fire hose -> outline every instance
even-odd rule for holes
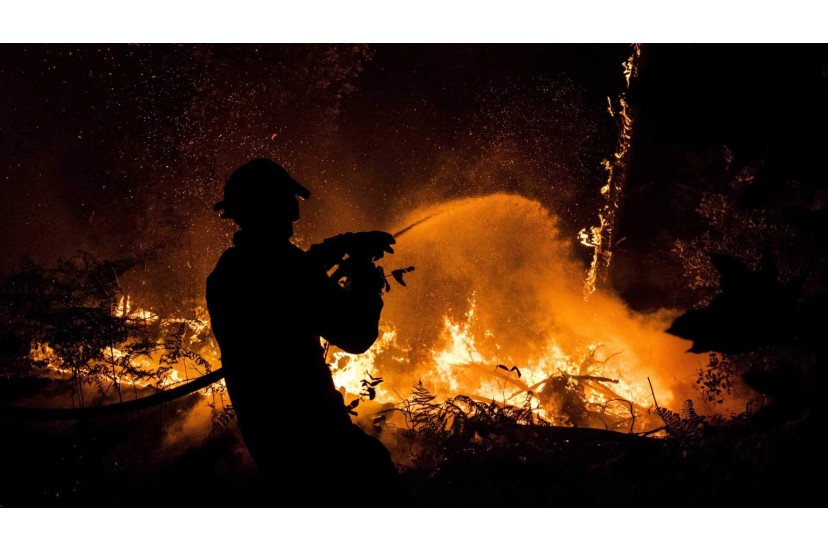
[[[149,396],[118,403],[87,407],[61,408],[47,408],[9,405],[0,405],[0,417],[9,417],[30,420],[73,420],[129,413],[155,406],[175,400],[215,383],[224,377],[224,369],[220,368],[188,382],[170,389],[163,390]]]

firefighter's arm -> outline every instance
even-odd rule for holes
[[[344,233],[326,239],[321,243],[312,245],[305,254],[310,263],[314,264],[323,268],[326,272],[335,265],[339,263],[345,255],[349,253],[354,240],[354,233]]]

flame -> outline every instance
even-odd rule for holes
[[[463,394],[477,399],[515,406],[525,406],[528,392],[533,410],[541,417],[551,421],[563,421],[566,417],[552,402],[541,399],[554,379],[566,381],[567,385],[575,386],[576,378],[610,380],[616,381],[602,383],[600,387],[593,385],[584,385],[583,396],[586,405],[601,408],[609,401],[622,399],[645,408],[652,404],[651,398],[642,385],[630,386],[623,383],[625,368],[620,359],[610,362],[615,355],[604,355],[599,352],[605,347],[599,343],[589,345],[578,355],[567,354],[553,338],[537,358],[529,358],[523,366],[506,370],[503,362],[511,363],[511,359],[501,359],[484,355],[476,346],[473,328],[479,324],[475,316],[475,303],[472,298],[471,306],[460,321],[456,321],[447,316],[443,320],[442,346],[432,350],[432,365],[421,374],[420,379],[443,398]],[[490,330],[487,337],[494,337]],[[468,376],[474,372],[474,379]]]
[[[180,358],[174,365],[162,368],[161,358],[166,346],[164,332],[160,332],[154,348],[149,354],[135,355],[128,359],[128,366],[136,370],[131,374],[122,363],[126,354],[122,348],[127,343],[101,348],[99,358],[112,369],[103,375],[116,389],[121,386],[129,386],[136,389],[155,388],[168,388],[202,374],[200,369],[188,362],[188,358]],[[186,340],[189,345],[202,344],[199,355],[211,365],[218,365],[220,356],[217,345],[211,335],[209,317],[205,307],[196,308],[194,318],[162,318],[151,310],[137,306],[127,293],[118,298],[111,311],[112,316],[125,319],[128,323],[146,325],[156,324],[165,331],[183,325],[187,327]],[[62,378],[72,378],[93,367],[74,366],[70,367],[57,351],[48,343],[32,342],[28,358],[39,366]],[[200,391],[202,395],[212,396],[223,388],[223,380]]]
[[[62,375],[68,374],[72,371],[64,368],[64,360],[48,343],[34,342],[30,345],[29,358],[33,361],[49,370]]]
[[[363,390],[362,382],[368,376],[375,376],[378,368],[377,359],[388,350],[396,347],[396,332],[393,326],[386,325],[381,328],[380,336],[368,351],[360,355],[351,354],[338,350],[332,353],[331,367],[333,380],[336,387],[352,395],[359,395]],[[377,390],[377,401],[386,402],[394,400],[387,387],[379,386]],[[403,358],[397,356],[390,360],[397,362],[404,362]]]
[[[612,160],[605,160],[601,163],[607,174],[606,182],[600,190],[604,203],[598,214],[599,225],[581,229],[578,234],[579,243],[593,249],[593,257],[584,282],[583,290],[584,298],[588,299],[595,291],[599,282],[606,278],[612,256],[613,234],[623,192],[625,164],[632,138],[633,120],[629,112],[626,94],[630,87],[631,79],[637,75],[637,69],[641,51],[640,44],[633,44],[631,52],[627,60],[622,63],[625,88],[618,98],[617,108],[613,108],[612,100],[608,97],[608,112],[617,122],[619,131],[616,147]]]
[[[159,317],[153,312],[131,305],[130,295],[123,295],[113,307],[112,312],[113,316],[141,322],[149,323],[158,321]]]
[[[483,328],[476,314],[476,293],[472,293],[469,309],[457,320],[448,315],[443,317],[439,345],[431,349],[428,359],[414,368],[416,379],[422,381],[441,400],[459,395],[465,395],[477,400],[497,402],[504,405],[524,407],[528,404],[536,415],[550,422],[562,425],[572,425],[570,417],[556,401],[557,394],[550,389],[563,381],[572,393],[581,394],[587,412],[596,416],[610,414],[628,420],[630,410],[640,417],[654,404],[652,396],[641,383],[631,385],[626,378],[630,373],[629,367],[620,354],[605,353],[606,347],[600,343],[593,343],[570,355],[554,338],[549,341],[538,356],[530,359],[517,369],[505,370],[502,362],[511,362],[512,358],[501,358],[484,353],[477,344],[476,332],[489,341],[497,338],[491,330]],[[366,374],[384,374],[395,370],[383,362],[383,356],[399,365],[411,366],[412,362],[399,347],[397,329],[387,324],[374,346],[365,355],[353,355],[339,351],[333,353],[332,369],[336,385],[351,396],[359,396]],[[376,395],[380,402],[399,402],[402,397],[394,397],[388,390],[381,387]],[[495,342],[494,351],[501,348]],[[630,427],[624,420],[624,429]]]

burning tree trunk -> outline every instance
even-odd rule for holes
[[[627,101],[626,94],[630,87],[631,79],[637,75],[637,67],[641,52],[639,44],[633,44],[631,54],[623,64],[625,87],[623,92],[619,95],[615,107],[612,100],[608,97],[608,112],[618,125],[618,141],[612,159],[602,161],[607,174],[607,180],[600,190],[604,203],[598,213],[598,225],[580,231],[578,237],[581,244],[593,249],[593,258],[584,283],[584,297],[588,298],[596,290],[597,286],[604,283],[607,277],[612,255],[613,239],[623,194],[627,157],[632,139],[633,121]]]

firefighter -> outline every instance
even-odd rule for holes
[[[362,485],[369,481],[386,489],[398,488],[397,473],[384,446],[352,423],[341,394],[335,388],[319,337],[352,354],[364,353],[377,339],[384,277],[374,262],[393,249],[394,237],[382,231],[338,235],[304,251],[292,243],[293,224],[300,219],[299,200],[310,198],[310,191],[293,179],[283,167],[269,159],[254,159],[235,170],[226,182],[223,199],[213,207],[240,227],[233,237],[233,246],[224,252],[207,280],[207,306],[226,372],[226,383],[244,441],[268,484],[269,501],[282,505],[350,505],[368,496],[355,488],[349,493],[347,483]],[[336,265],[341,265],[333,279],[327,273]]]

